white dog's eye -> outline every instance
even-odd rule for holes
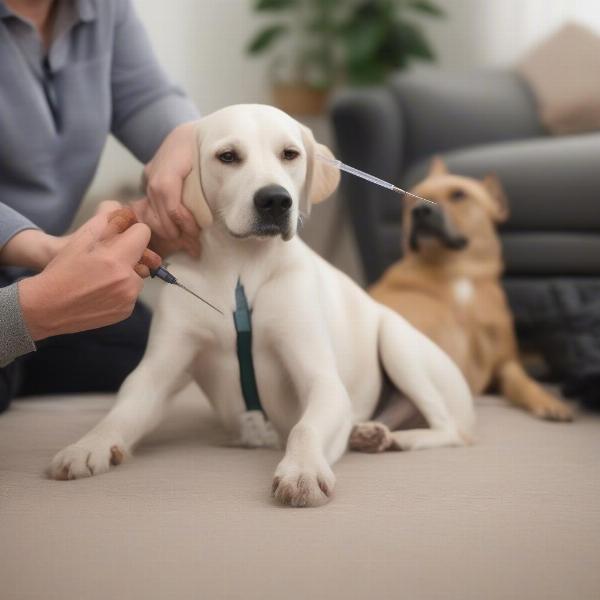
[[[235,151],[231,150],[232,151],[227,151],[220,153],[217,157],[221,162],[226,163],[233,163],[240,162],[240,157]]]
[[[293,149],[285,149],[282,153],[282,158],[287,161],[291,161],[295,159],[299,156],[299,152]]]

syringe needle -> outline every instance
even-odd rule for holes
[[[341,170],[348,173],[394,192],[402,195],[407,196],[433,204],[436,204],[433,200],[426,199],[406,191],[384,180],[365,172],[345,164],[337,159],[324,156],[320,154],[315,155],[319,160],[336,167]]]
[[[218,308],[188,288],[180,282],[176,280],[175,285],[176,285],[192,295],[213,309],[218,312],[222,315],[224,315],[224,313]]]
[[[178,286],[222,315],[225,313],[218,308],[194,292],[183,284],[161,264],[157,269],[151,270],[150,274],[152,278],[157,277],[166,283]]]
[[[437,204],[436,202],[426,198],[421,197],[417,195],[402,189],[396,186],[395,185],[393,191],[399,194],[401,194],[405,197],[407,196],[417,200],[426,202],[432,204]]]

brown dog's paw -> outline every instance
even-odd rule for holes
[[[368,453],[379,453],[388,450],[392,445],[393,440],[389,428],[385,425],[381,423],[373,421],[369,421],[355,425],[351,433],[349,444],[351,450]]]
[[[573,420],[574,416],[573,410],[569,405],[562,401],[549,395],[542,400],[538,400],[535,404],[531,406],[531,411],[536,417],[547,420],[561,422],[569,422]]]

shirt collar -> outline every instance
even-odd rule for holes
[[[76,3],[80,21],[86,22],[90,22],[96,19],[96,3],[92,0],[77,0]]]
[[[74,9],[79,21],[88,22],[95,20],[96,16],[96,6],[94,0],[74,0]],[[0,0],[0,19],[15,17],[17,16],[5,5],[4,0]]]
[[[0,0],[0,19],[3,19],[8,17],[12,17],[13,15],[6,6],[3,0]]]

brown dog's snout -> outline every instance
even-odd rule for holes
[[[454,250],[460,250],[466,247],[468,243],[467,238],[460,233],[444,210],[440,205],[422,202],[412,208],[411,212],[412,220],[412,225],[410,235],[410,247],[416,252],[419,248],[419,239],[424,237],[429,238],[436,238],[442,243],[444,247]]]
[[[431,218],[434,214],[434,207],[429,203],[421,203],[417,205],[412,209],[413,218],[420,220],[426,220]]]

